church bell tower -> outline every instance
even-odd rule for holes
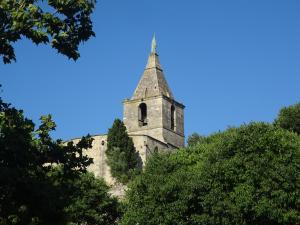
[[[175,100],[166,80],[159,59],[157,52],[157,46],[155,36],[152,41],[152,47],[145,70],[131,99],[128,99],[123,102],[124,106],[124,123],[127,128],[128,134],[132,136],[137,135],[143,135],[165,144],[172,148],[177,148],[184,147],[184,110],[185,106]]]

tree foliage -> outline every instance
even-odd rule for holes
[[[107,162],[110,167],[112,176],[116,178],[120,182],[124,184],[128,182],[139,170],[139,156],[135,149],[132,139],[128,135],[124,124],[121,120],[117,119],[113,122],[113,126],[109,130],[107,140],[107,148],[106,152],[107,158]]]
[[[205,138],[198,144],[170,155],[157,155],[150,160],[141,176],[134,180],[129,188],[127,208],[121,224],[126,225],[145,224],[150,225],[154,224],[169,225],[173,224],[188,225],[230,225],[234,224],[245,225],[300,225],[300,138],[295,134],[275,126],[261,123],[252,123],[238,128],[231,128],[224,132],[215,134]]]
[[[287,107],[282,108],[279,113],[278,117],[275,121],[275,125],[279,126],[285,129],[295,132],[300,135],[300,103]]]
[[[95,0],[49,0],[45,1],[41,0],[2,0],[0,3],[0,55],[2,55],[4,63],[11,63],[12,60],[16,60],[14,49],[12,44],[24,37],[29,39],[36,44],[49,44],[60,53],[65,55],[70,58],[76,60],[80,55],[78,51],[78,47],[80,43],[88,40],[94,33],[92,29],[92,23],[90,17],[95,5]]]
[[[129,186],[129,191],[127,194],[127,201],[125,213],[120,224],[125,225],[146,224],[150,225],[159,224],[163,225],[168,224],[186,224],[185,219],[188,215],[188,209],[189,201],[187,197],[190,192],[188,175],[189,171],[181,170],[182,166],[174,161],[170,160],[170,155],[166,154],[162,155],[155,153],[154,154],[147,163],[145,169],[142,174],[135,179]]]
[[[204,139],[204,136],[202,136],[197,133],[194,133],[190,135],[187,140],[188,147],[190,147],[194,146]]]
[[[103,179],[96,179],[93,174],[87,173],[81,175],[80,178],[73,183],[74,191],[71,195],[70,203],[65,209],[68,216],[68,224],[71,225],[81,224],[90,225],[112,225],[116,224],[119,216],[119,207],[118,202],[116,198],[112,198],[109,193],[109,187],[105,183]]]
[[[110,209],[115,203],[109,200],[104,193],[107,189],[103,187],[98,182],[83,178],[87,167],[93,161],[87,157],[85,151],[91,147],[92,139],[88,136],[82,138],[76,145],[72,142],[65,144],[60,140],[53,140],[50,136],[49,132],[55,129],[55,124],[52,120],[50,115],[41,117],[41,124],[36,131],[32,121],[24,117],[23,112],[14,108],[0,100],[0,224],[28,225],[54,225],[67,224],[71,214],[66,213],[66,208],[73,208],[73,215],[76,211],[76,207],[71,205],[78,204],[73,200],[81,196],[87,196],[90,198],[82,204],[88,205],[92,201],[96,207],[96,211],[105,215],[111,213],[106,211]],[[81,186],[86,185],[85,192],[77,189],[78,181]],[[99,193],[95,194],[95,189],[99,189]],[[107,204],[103,208],[103,204]],[[99,210],[101,207],[103,211]]]

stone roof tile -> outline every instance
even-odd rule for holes
[[[166,96],[172,99],[174,99],[173,95],[169,87],[162,70],[159,59],[158,54],[155,53],[157,52],[152,52],[149,56],[148,62],[145,69],[141,79],[133,95],[132,100],[140,99],[145,98],[157,96]]]

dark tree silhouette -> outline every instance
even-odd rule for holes
[[[0,3],[0,54],[3,58],[3,63],[10,63],[16,60],[13,43],[21,39],[22,37],[26,37],[36,44],[49,44],[60,53],[75,60],[79,57],[78,47],[81,42],[87,41],[90,37],[95,35],[92,29],[92,23],[90,17],[95,5],[95,0],[50,0],[46,1],[38,0],[2,0]]]

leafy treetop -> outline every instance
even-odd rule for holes
[[[49,44],[60,53],[75,60],[79,57],[78,47],[81,42],[87,41],[90,37],[95,35],[92,29],[92,23],[90,17],[95,5],[96,0],[10,0],[0,1],[0,57],[2,54],[4,64],[16,61],[14,49],[12,45],[16,41],[20,40],[23,36],[29,39],[36,44]]]
[[[274,124],[288,130],[295,132],[300,135],[300,103],[297,103],[297,104],[282,108],[279,113],[278,117],[275,121]]]
[[[215,134],[205,138],[198,144],[170,155],[162,155],[156,154],[147,164],[145,169],[141,175],[131,183],[128,193],[127,207],[124,216],[121,221],[121,225],[154,225],[158,224],[165,225],[230,225],[234,224],[245,225],[300,225],[300,219],[300,140],[299,136],[281,128],[262,123],[253,123],[237,128],[231,128],[224,132]]]
[[[195,145],[204,139],[205,138],[197,133],[194,133],[192,134],[188,137],[187,142],[188,146],[190,147]]]
[[[87,167],[93,161],[86,156],[86,150],[90,148],[93,140],[89,136],[83,137],[76,145],[72,142],[65,144],[60,140],[51,140],[50,131],[54,130],[56,125],[52,120],[50,115],[41,117],[41,124],[36,131],[32,121],[24,117],[23,112],[12,107],[4,102],[0,99],[0,191],[1,195],[0,200],[0,224],[29,225],[51,225],[84,224],[92,225],[97,224],[114,224],[118,216],[116,201],[110,198],[107,192],[107,186],[101,181],[97,181],[94,177],[85,174]],[[80,214],[80,218],[75,216]],[[84,208],[84,212],[80,211]]]
[[[106,152],[108,160],[107,161],[111,169],[112,176],[116,178],[120,182],[124,184],[128,182],[139,170],[138,165],[139,167],[139,156],[135,149],[134,144],[132,140],[128,135],[124,124],[121,120],[117,119],[113,122],[113,126],[109,130],[107,140],[108,143]]]

